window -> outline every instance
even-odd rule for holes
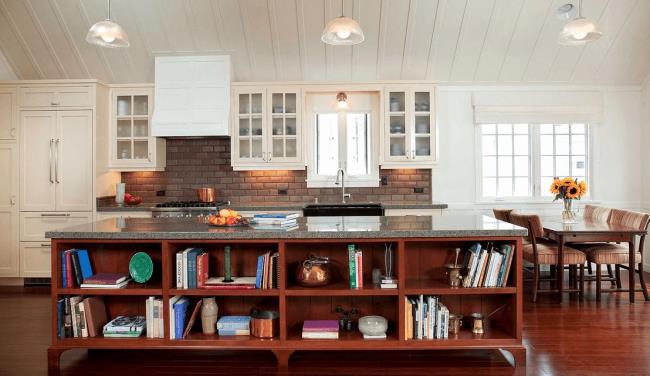
[[[479,198],[484,199],[518,199],[548,197],[552,196],[548,190],[554,177],[570,176],[583,180],[588,180],[588,126],[584,124],[480,124],[480,169]]]

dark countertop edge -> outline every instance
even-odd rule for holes
[[[266,210],[275,211],[301,211],[306,204],[301,204],[299,205],[271,205],[267,206],[261,205],[252,205],[248,206],[244,205],[232,205],[228,207],[240,211],[262,211]],[[447,209],[449,205],[442,203],[433,203],[431,204],[383,204],[384,208],[388,210],[404,210],[413,209],[417,210],[438,209]],[[146,205],[134,206],[97,206],[97,212],[117,212],[140,211],[152,211],[153,206],[144,204]]]
[[[392,231],[388,235],[386,231],[322,232],[307,232],[303,231],[285,232],[261,231],[256,233],[246,232],[205,233],[189,232],[134,232],[124,233],[68,232],[52,231],[45,234],[46,238],[59,239],[89,239],[120,240],[127,239],[150,240],[230,240],[253,239],[265,240],[286,239],[339,239],[343,240],[350,239],[390,239],[456,237],[460,238],[467,237],[518,237],[527,235],[527,229],[518,230],[451,230],[429,231]]]

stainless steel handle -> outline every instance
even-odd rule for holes
[[[52,172],[53,166],[52,167],[53,153],[53,147],[54,139],[50,139],[49,146],[49,177],[50,183],[54,183]]]
[[[266,153],[263,152],[262,154],[262,158],[265,163],[267,161],[266,157]]]
[[[55,179],[56,183],[60,183],[59,174],[59,146],[60,140],[58,139],[56,139],[55,148]]]
[[[10,130],[10,137],[15,138],[16,136],[16,128],[14,127],[13,126]]]
[[[148,162],[151,163],[152,161],[151,157],[151,153],[149,153],[148,156]]]
[[[267,161],[270,162],[272,158],[272,154],[273,153],[269,152],[268,153]]]
[[[59,105],[59,102],[51,102],[52,107],[53,106],[55,106]]]
[[[51,246],[51,244],[47,243],[42,243],[39,245],[43,248],[47,248],[45,247],[50,248]]]
[[[69,217],[72,215],[69,213],[41,213],[40,216],[43,217]]]

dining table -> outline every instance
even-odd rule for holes
[[[586,220],[581,218],[576,219],[575,223],[565,223],[560,219],[555,217],[551,218],[543,216],[542,220],[544,231],[544,236],[549,239],[557,242],[558,248],[558,263],[556,267],[558,272],[556,274],[559,300],[562,301],[564,280],[562,271],[564,267],[562,264],[563,256],[563,248],[566,243],[589,243],[594,242],[603,243],[607,242],[622,243],[628,243],[629,253],[629,298],[630,302],[634,302],[635,294],[635,277],[634,252],[636,252],[636,243],[637,236],[645,235],[648,231],[637,228],[599,221]]]

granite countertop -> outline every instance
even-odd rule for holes
[[[238,204],[228,205],[229,208],[240,211],[302,211],[303,207],[309,204],[288,204],[270,204],[266,205],[262,204]],[[98,205],[97,208],[97,212],[111,212],[134,211],[149,211],[156,205],[146,203],[135,206],[119,206],[113,203]],[[424,204],[383,204],[385,209],[401,209],[405,210],[412,209],[418,210],[435,209],[447,209],[449,205],[442,203],[426,203]],[[319,203],[323,205],[327,203]]]
[[[383,217],[321,217],[299,218],[297,229],[291,231],[277,230],[263,230],[250,227],[240,227],[226,228],[212,227],[195,219],[161,218],[143,218],[109,219],[46,232],[46,237],[51,238],[80,239],[104,239],[108,240],[125,239],[264,239],[343,239],[378,238],[450,237],[491,236],[524,236],[528,233],[526,229],[487,216],[475,215],[462,216],[405,216]]]

